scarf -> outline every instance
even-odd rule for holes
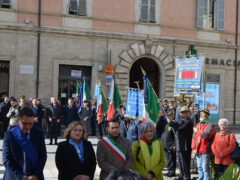
[[[231,133],[229,130],[229,128],[228,128],[224,130],[220,130],[219,134],[220,132],[220,136],[224,136]]]
[[[209,123],[210,121],[210,119],[208,118],[200,118],[200,122],[202,122]]]
[[[147,144],[149,153],[150,153],[151,156],[153,152],[152,146],[152,142],[156,140],[156,137],[153,137],[153,139],[149,140],[143,135],[141,135],[140,138],[140,140],[145,142]]]
[[[72,146],[73,145],[78,155],[81,162],[82,164],[84,161],[84,147],[83,142],[81,139],[79,143],[78,143],[74,140],[71,138],[70,137],[69,142]]]

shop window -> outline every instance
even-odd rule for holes
[[[197,13],[197,27],[202,28],[213,28],[219,30],[224,30],[225,11],[225,0],[198,0]]]
[[[87,0],[70,0],[69,3],[69,14],[83,16],[87,16]]]

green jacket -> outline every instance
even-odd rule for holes
[[[155,176],[155,180],[163,180],[163,178],[162,171],[164,167],[166,162],[164,153],[163,146],[162,142],[158,140],[153,141],[151,145],[152,147],[152,154],[151,156],[148,149],[148,145],[143,141],[139,140],[140,141],[135,141],[132,145],[132,151],[134,158],[134,160],[132,166],[133,170],[137,171],[138,172],[144,177],[146,178],[147,175],[149,171],[150,171],[154,172]]]
[[[226,169],[224,173],[220,178],[220,180],[240,180],[240,164],[232,164],[230,165],[229,165],[227,169]]]

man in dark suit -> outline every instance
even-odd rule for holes
[[[176,146],[178,162],[179,162],[180,174],[178,178],[180,180],[190,180],[191,178],[190,171],[191,151],[191,146],[193,130],[193,124],[191,119],[189,116],[189,110],[187,106],[183,106],[180,111],[180,116],[181,118],[179,122],[173,121],[172,121],[169,119],[167,119],[169,123],[169,126],[173,128],[176,133]]]
[[[63,111],[64,123],[67,128],[69,124],[74,121],[80,121],[79,117],[78,116],[78,112],[77,108],[74,103],[72,98],[69,98],[68,101],[68,106],[67,104],[64,108],[63,106]]]
[[[6,132],[4,136],[3,149],[3,162],[5,169],[3,180],[16,180],[23,179],[40,180],[44,180],[43,171],[47,157],[44,136],[41,130],[34,126],[34,115],[32,110],[27,107],[23,107],[20,113],[20,118],[17,125],[14,126],[9,129]]]
[[[169,126],[169,124],[166,124],[163,134],[162,133],[161,139],[163,143],[165,153],[167,160],[167,168],[168,172],[164,175],[170,177],[171,177],[175,176],[176,164],[176,153],[175,136],[175,132],[172,127]],[[174,120],[174,116],[175,112],[173,109],[167,112],[167,119],[170,121]]]
[[[6,96],[4,99],[4,101],[0,103],[0,120],[2,124],[1,135],[3,138],[3,134],[7,129],[9,122],[9,118],[6,117],[7,114],[11,106],[10,101],[9,103],[9,98]]]
[[[61,127],[62,110],[60,106],[60,105],[57,104],[57,99],[55,97],[51,97],[50,101],[52,102],[47,106],[47,121],[48,129],[49,133],[50,141],[49,145],[52,145],[53,137],[55,141],[55,145],[59,144],[58,143],[57,141],[60,133]]]
[[[37,99],[35,97],[32,101],[32,104],[30,108],[33,110],[34,114],[34,118],[35,124],[33,124],[40,128],[42,128],[42,124],[43,114],[44,116],[43,112],[40,107],[37,103]]]

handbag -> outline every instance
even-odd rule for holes
[[[238,142],[236,142],[236,144],[235,148],[231,154],[231,158],[235,161],[236,161],[240,160],[240,148]]]

